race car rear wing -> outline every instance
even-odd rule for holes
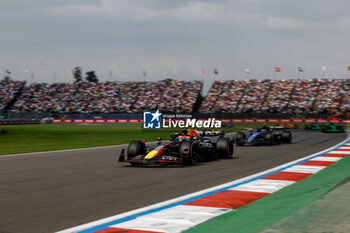
[[[269,126],[270,129],[277,130],[284,130],[287,128],[284,126]]]
[[[203,130],[201,131],[195,131],[201,136],[218,136],[223,137],[225,134],[223,130]]]

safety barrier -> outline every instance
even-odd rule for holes
[[[279,122],[288,123],[309,123],[313,122],[320,123],[350,123],[350,120],[344,119],[313,119],[309,118],[311,119],[217,119],[219,120],[223,123],[275,123]],[[53,118],[52,123],[142,123],[142,120],[138,119],[54,119]],[[176,120],[181,120],[179,119],[173,119]]]

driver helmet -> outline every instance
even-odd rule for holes
[[[181,141],[185,141],[189,139],[189,137],[184,135],[181,135],[177,137],[177,140],[181,142]]]

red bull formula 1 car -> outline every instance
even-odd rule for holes
[[[130,142],[125,153],[125,149],[122,150],[119,158],[119,162],[128,162],[133,165],[167,164],[174,164],[193,165],[200,162],[215,160],[219,158],[226,158],[228,159],[233,157],[234,143],[232,139],[225,137],[223,131],[219,130],[205,131],[198,131],[190,129],[188,130],[184,130],[180,133],[171,134],[171,140],[165,141],[159,141],[155,147],[147,147],[143,140],[138,140]],[[214,140],[206,137],[219,136]]]

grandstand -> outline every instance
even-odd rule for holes
[[[334,79],[330,80],[326,79],[300,80],[254,80],[242,81],[233,80],[227,81],[215,81],[207,96],[203,102],[199,111],[204,113],[213,112],[221,113],[225,112],[236,113],[325,113],[336,114],[342,112],[349,111],[350,79]]]
[[[202,83],[197,81],[190,82],[180,81],[161,81],[157,82],[113,82],[93,83],[79,82],[71,84],[67,83],[56,83],[52,84],[42,83],[34,83],[24,88],[22,93],[17,100],[10,108],[12,112],[20,113],[23,112],[36,112],[43,113],[47,112],[56,113],[138,113],[144,110],[151,110],[158,109],[169,112],[192,112],[194,104],[195,104],[202,88]]]
[[[11,105],[15,102],[18,95],[20,95],[21,92],[25,84],[25,82],[23,81],[11,81],[4,80],[0,81],[0,111],[6,110],[10,108]]]
[[[276,80],[260,80],[253,79],[244,81],[231,80],[223,81],[215,81],[208,93],[202,100],[201,93],[203,85],[200,81],[185,81],[167,80],[155,82],[111,82],[89,83],[85,82],[65,83],[35,83],[28,85],[19,81],[0,81],[0,111],[8,111],[12,113],[42,113],[65,114],[77,113],[81,114],[134,113],[139,113],[145,110],[152,110],[159,109],[164,112],[185,113],[195,112],[206,113],[260,114],[265,113],[275,113],[298,114],[308,113],[321,114],[336,114],[350,110],[350,79]]]

